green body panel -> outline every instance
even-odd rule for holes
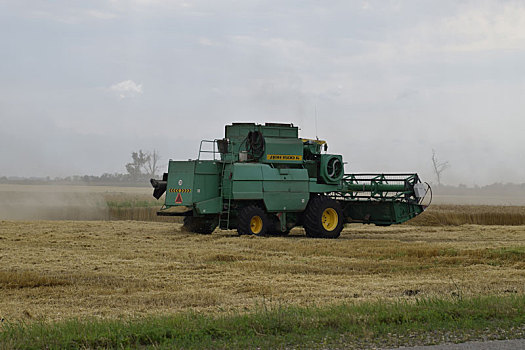
[[[309,194],[288,192],[289,193],[277,192],[264,192],[264,201],[266,208],[268,212],[282,212],[286,211],[290,212],[301,211],[305,209],[308,202]]]
[[[283,154],[289,155],[293,154],[302,156],[302,143],[298,136],[298,128],[290,124],[284,124],[268,123],[264,125],[259,125],[252,123],[234,123],[225,127],[225,138],[229,140],[228,153],[220,155],[223,161],[231,162],[235,162],[239,160],[239,152],[247,150],[246,143],[246,138],[249,132],[260,132],[264,136],[266,145],[265,148],[270,151],[264,153],[261,157],[261,161],[267,158],[267,154],[281,154],[279,152],[284,152]],[[278,145],[284,143],[292,146],[293,150]],[[299,163],[297,160],[291,162]],[[281,161],[276,161],[280,163]]]
[[[195,162],[195,173],[194,184],[193,201],[197,203],[208,199],[217,197],[220,195],[219,190],[221,164],[215,161],[208,161],[203,160]]]
[[[250,131],[260,131],[266,137],[272,137],[285,138],[298,139],[298,127],[293,126],[290,124],[286,124],[268,123],[265,125],[258,125],[254,123],[234,123],[225,127],[225,137],[230,140],[238,140],[242,141]]]
[[[269,212],[290,211],[301,211],[305,209],[309,198],[309,190],[308,185],[309,181],[308,174],[306,169],[274,168],[267,164],[257,163],[235,163],[225,171],[225,175],[223,182],[225,198],[235,200],[263,200],[266,208]],[[230,168],[232,172],[231,181],[226,174],[230,173]]]
[[[248,199],[259,200],[263,198],[262,169],[261,170],[262,164],[256,163],[237,163],[233,165],[233,171],[231,180],[232,194],[232,199],[239,200],[244,200]],[[226,177],[225,182],[229,181]]]
[[[196,203],[195,204],[195,209],[197,213],[198,214],[202,215],[213,214],[220,214],[223,206],[223,201],[222,197],[219,196],[214,198]]]
[[[233,172],[232,179],[235,183],[235,181],[263,181],[263,170],[262,172],[263,165],[259,163],[237,163],[233,165]]]
[[[261,159],[261,161],[265,163],[284,164],[297,164],[302,165],[303,159],[303,143],[300,139],[294,138],[284,139],[267,137],[265,140],[265,151]]]
[[[195,173],[195,165],[196,161],[169,161],[168,172],[170,175],[168,179],[167,186],[165,204],[166,206],[185,205],[191,205],[193,202],[193,188]],[[176,203],[177,195],[180,194],[182,198],[182,203]]]
[[[263,183],[264,201],[266,208],[269,212],[296,211],[302,211],[305,209],[309,199],[309,190],[308,185],[309,181],[307,169],[273,168],[266,165],[262,167],[263,177]]]
[[[219,189],[220,169],[220,165],[217,161],[195,160],[190,161],[169,161],[168,173],[169,175],[167,185],[165,205],[168,208],[172,206],[191,206],[195,203],[206,201],[220,196]],[[177,197],[180,193],[181,201],[177,202]],[[221,205],[218,212],[220,212]]]
[[[294,192],[309,193],[308,183],[309,181],[307,169],[273,168],[267,165],[261,167],[264,183],[264,192]]]
[[[351,222],[372,223],[378,225],[387,225],[403,223],[421,213],[423,209],[420,205],[396,201],[349,201],[343,203],[343,209],[347,222]]]

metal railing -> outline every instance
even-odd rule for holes
[[[217,140],[202,140],[200,143],[198,158],[198,160],[203,160],[201,157],[202,154],[212,154],[212,159],[210,160],[218,160],[216,157],[217,154],[221,155],[220,154],[217,149]],[[212,149],[203,149],[203,145],[207,145],[211,143],[212,145]]]

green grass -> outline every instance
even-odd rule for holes
[[[54,323],[37,322],[24,324],[4,322],[0,334],[0,347],[7,348],[48,349],[105,348],[255,348],[341,346],[362,348],[367,344],[394,345],[406,344],[405,339],[422,343],[438,342],[442,334],[453,333],[460,342],[480,335],[499,330],[522,330],[525,323],[525,295],[489,296],[448,300],[440,299],[421,299],[393,302],[374,302],[343,304],[321,307],[269,306],[264,304],[245,314],[229,314],[221,316],[191,313],[124,320],[71,320]]]

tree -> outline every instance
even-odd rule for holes
[[[152,151],[154,152],[148,153],[148,159],[146,163],[146,173],[151,177],[155,177],[159,170],[160,170],[160,166],[158,164],[160,157],[159,153],[155,150]]]
[[[160,157],[159,153],[155,150],[152,152],[145,152],[141,150],[137,152],[132,152],[132,162],[126,164],[126,169],[133,180],[138,180],[142,178],[155,177],[155,176],[159,169],[159,164]]]
[[[126,164],[126,169],[133,179],[137,180],[138,179],[143,175],[143,169],[145,168],[146,164],[149,160],[150,156],[146,153],[141,150],[137,151],[139,152],[132,152],[132,162]]]
[[[441,185],[441,176],[443,172],[444,171],[450,167],[450,165],[448,161],[444,161],[444,162],[439,161],[435,150],[433,148],[432,153],[432,157],[433,169],[437,179],[438,185]]]

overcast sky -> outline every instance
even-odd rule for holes
[[[525,182],[525,1],[384,1],[216,1],[112,0],[0,1],[0,176],[59,176],[123,172],[133,150],[159,150],[164,165],[170,159],[196,158],[200,139],[222,138],[225,124],[240,121],[269,122],[291,122],[300,127],[301,136],[327,139],[330,152],[344,154],[347,172],[419,172],[426,180],[435,181],[431,167],[432,149],[452,166],[443,175],[444,184],[486,185],[495,182]]]

